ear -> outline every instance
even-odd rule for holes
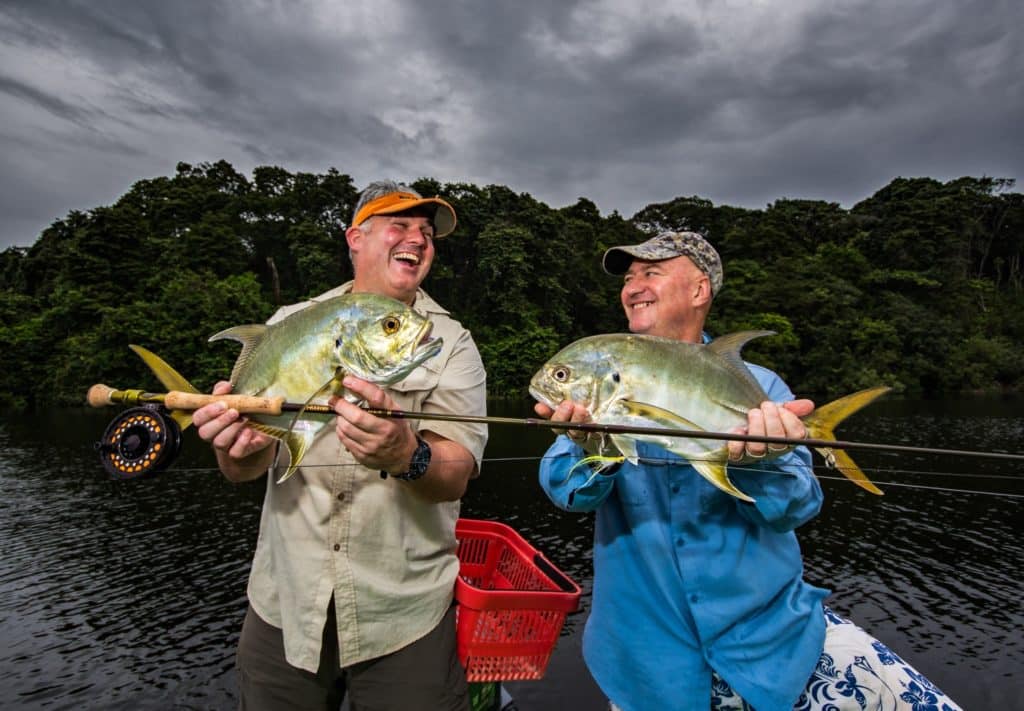
[[[696,281],[696,283],[693,294],[695,303],[699,305],[709,304],[712,300],[712,291],[709,277],[702,274],[702,277]]]
[[[359,246],[364,236],[363,231],[357,226],[351,226],[345,231],[345,235],[348,246],[350,252],[355,253],[359,252]]]

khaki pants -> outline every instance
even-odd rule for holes
[[[325,628],[318,672],[314,674],[289,665],[284,656],[282,631],[262,620],[250,607],[247,612],[236,656],[241,711],[338,710],[347,694],[350,711],[469,711],[468,692],[465,673],[456,655],[455,618],[453,606],[436,628],[422,638],[395,653],[340,669],[333,602]]]

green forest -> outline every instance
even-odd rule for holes
[[[649,205],[630,218],[614,213],[603,217],[594,203],[582,197],[573,205],[558,209],[499,185],[480,186],[421,178],[411,184],[424,195],[440,195],[455,206],[459,219],[456,233],[437,242],[437,257],[424,288],[472,331],[485,362],[491,396],[524,397],[530,376],[553,353],[578,337],[626,329],[618,298],[620,280],[601,271],[600,258],[607,247],[640,241],[662,229],[689,229],[704,233],[722,254],[726,278],[707,327],[712,335],[753,328],[774,330],[778,336],[756,340],[743,352],[746,359],[777,370],[800,396],[831,397],[880,383],[918,395],[1022,389],[1024,382],[1024,198],[1010,179],[966,177],[944,183],[930,178],[897,178],[848,210],[832,202],[781,198],[759,210],[718,205],[694,195]],[[160,388],[127,345],[134,342],[157,352],[202,390],[229,376],[238,344],[206,342],[209,336],[229,326],[264,321],[276,308],[333,287],[352,276],[343,234],[361,187],[335,169],[319,175],[260,166],[248,178],[224,161],[197,165],[178,164],[175,175],[138,181],[113,205],[71,212],[45,229],[31,247],[12,247],[0,253],[1,406],[8,409],[81,404],[89,386],[100,381],[119,388]]]

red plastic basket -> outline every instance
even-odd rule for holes
[[[559,570],[509,526],[496,522],[459,518],[456,526],[460,575],[456,582],[458,652],[470,682],[541,679],[567,614],[578,609],[581,590],[578,585]]]

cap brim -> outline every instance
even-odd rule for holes
[[[627,272],[635,258],[635,256],[622,247],[614,247],[606,250],[602,260],[603,269],[609,274],[614,275],[621,275]]]
[[[441,238],[453,232],[457,223],[455,212],[453,207],[441,198],[433,197],[432,198],[410,199],[404,200],[392,206],[376,210],[370,215],[388,215],[400,213],[426,205],[435,205],[436,209],[433,219],[434,231],[434,238]]]

